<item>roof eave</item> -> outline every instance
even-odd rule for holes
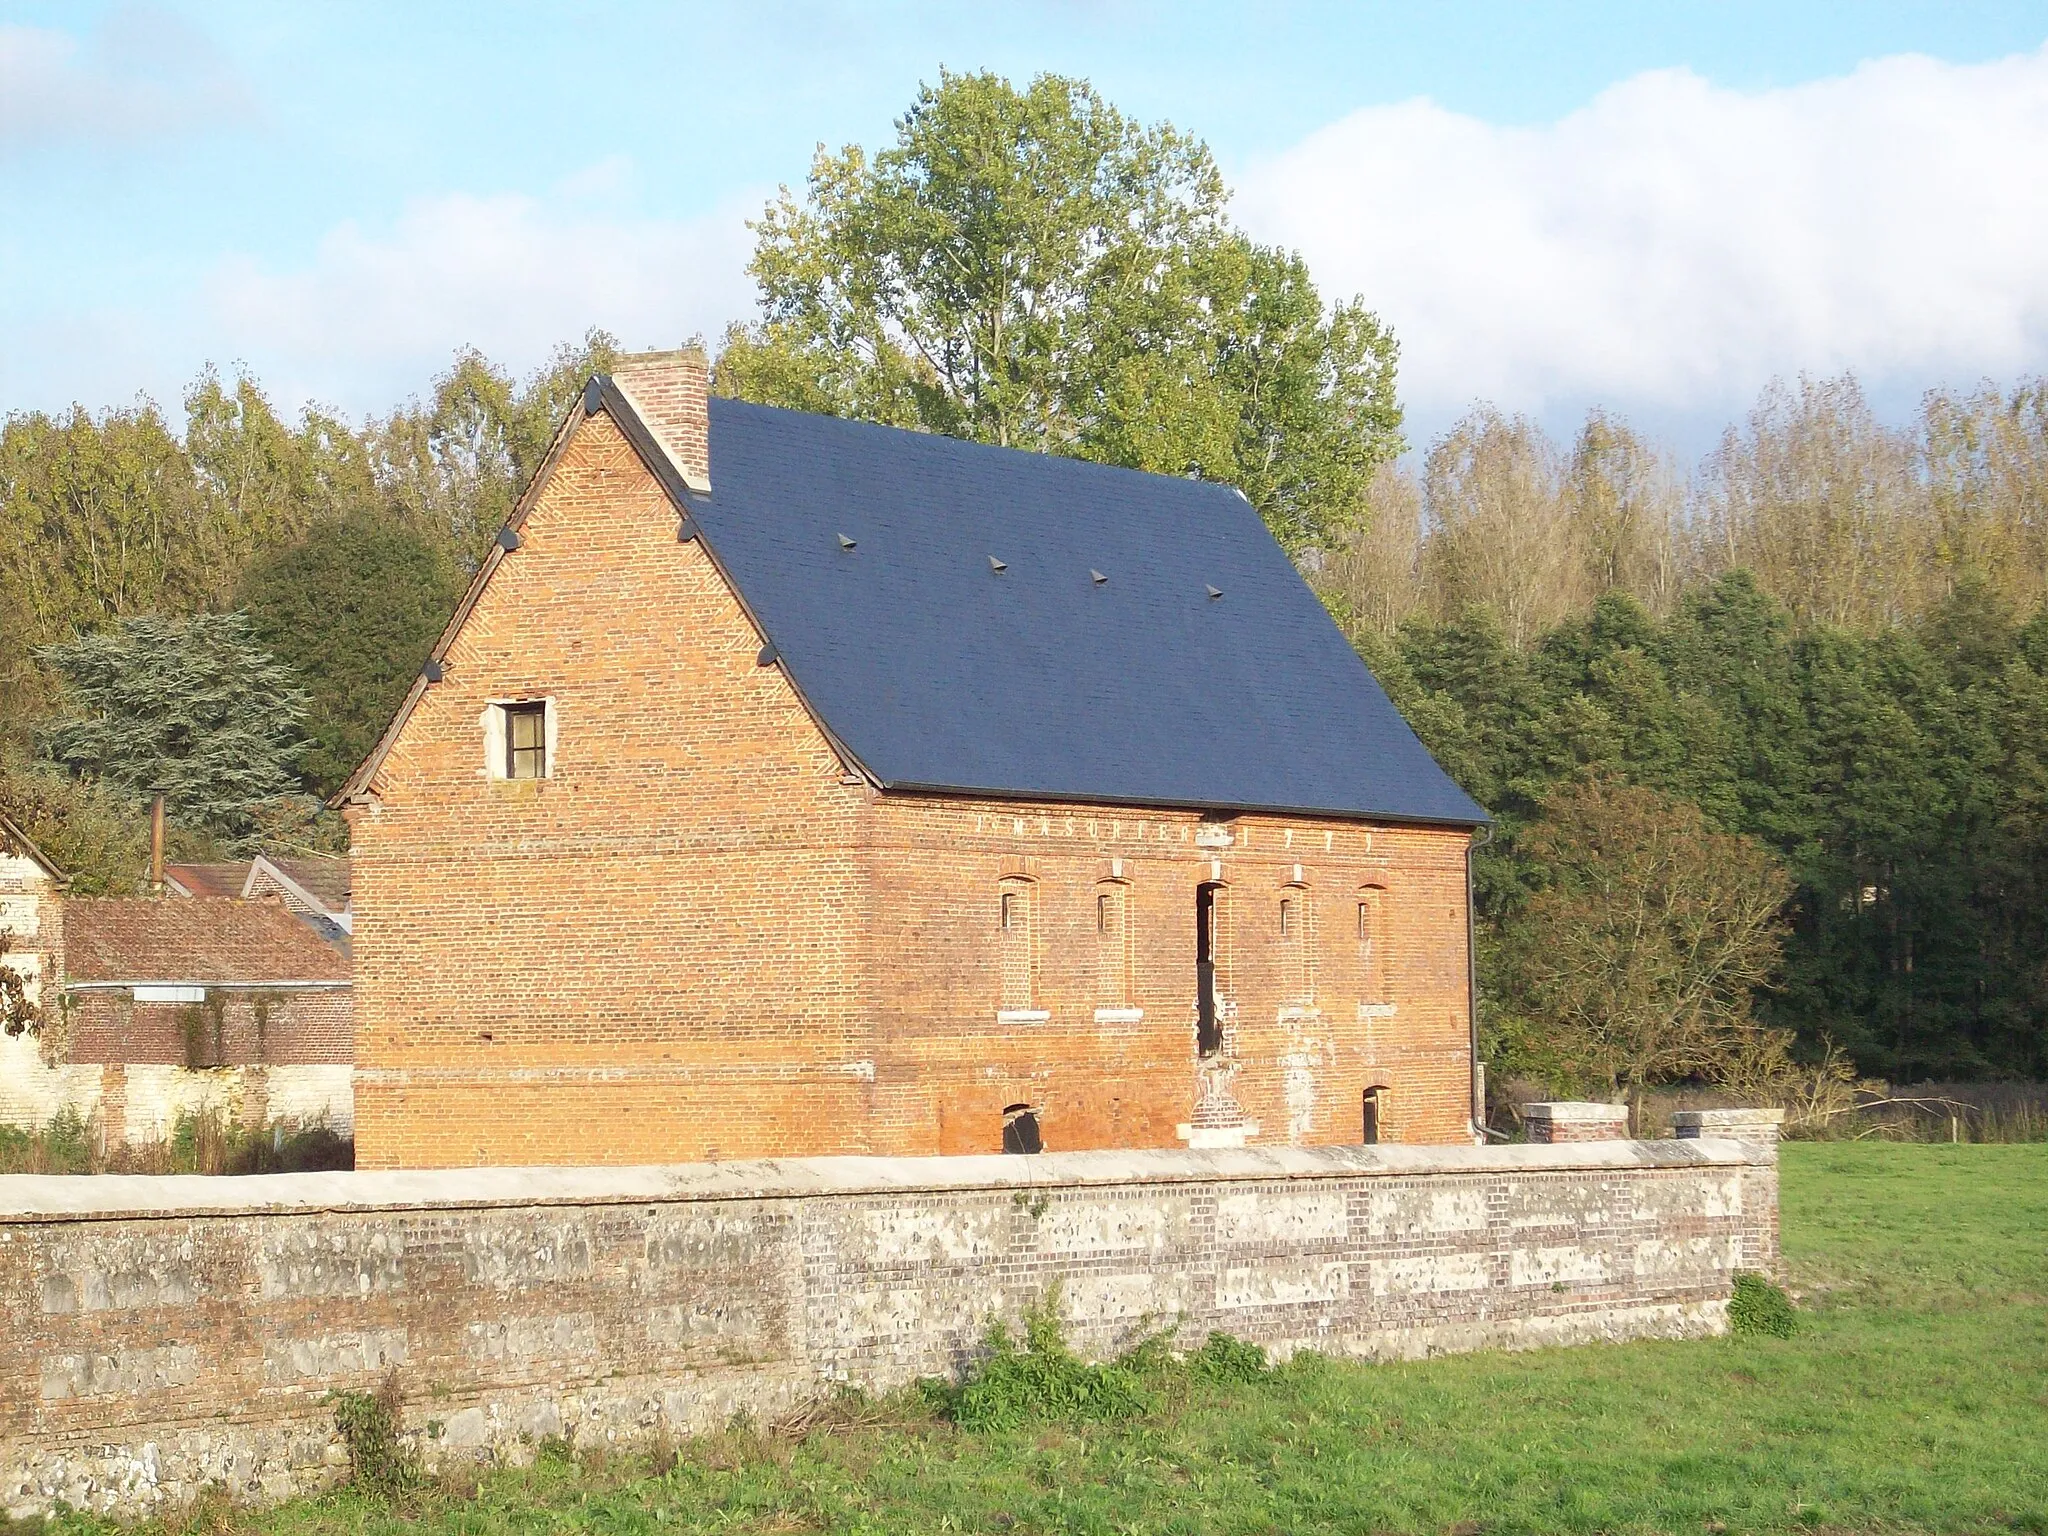
[[[1166,798],[1112,796],[1076,791],[1043,791],[993,787],[932,784],[901,780],[876,780],[877,786],[884,793],[952,798],[1026,802],[1034,804],[1068,803],[1152,810],[1175,810],[1235,816],[1258,815],[1342,820],[1369,823],[1466,830],[1492,824],[1492,818],[1482,811],[1475,817],[1431,816],[1389,811]]]

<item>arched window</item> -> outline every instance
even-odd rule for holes
[[[1042,1136],[1038,1116],[1032,1106],[1026,1103],[1015,1103],[1004,1107],[1002,1131],[1002,1151],[1007,1154],[1037,1154],[1043,1150]]]
[[[1097,1007],[1122,1009],[1130,1003],[1132,937],[1129,916],[1129,887],[1121,881],[1103,880],[1095,886],[1094,925],[1095,929]]]
[[[1278,904],[1280,979],[1283,996],[1290,1005],[1305,1006],[1313,1002],[1315,987],[1314,964],[1314,910],[1307,885],[1297,882],[1282,888]]]
[[[997,911],[1000,988],[999,1009],[1006,1011],[1028,1011],[1036,1007],[1035,883],[1025,877],[1007,877],[999,883]]]
[[[1357,966],[1362,995],[1360,1001],[1367,1004],[1381,1004],[1389,1001],[1386,928],[1388,913],[1387,891],[1382,887],[1368,884],[1357,892],[1356,923]]]
[[[1362,1142],[1367,1145],[1379,1144],[1386,1131],[1386,1113],[1390,1105],[1390,1092],[1385,1084],[1375,1084],[1364,1089],[1362,1097]]]

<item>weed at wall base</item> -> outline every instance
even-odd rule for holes
[[[1735,1335],[1791,1338],[1797,1330],[1797,1318],[1791,1302],[1784,1291],[1760,1274],[1744,1271],[1735,1276],[1728,1308],[1729,1327]]]
[[[336,1392],[330,1395],[336,1426],[348,1452],[353,1486],[375,1497],[394,1502],[419,1487],[423,1478],[414,1452],[403,1440],[401,1430],[402,1392],[395,1369],[387,1375],[376,1393]]]

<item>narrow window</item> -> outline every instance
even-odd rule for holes
[[[1044,1149],[1037,1114],[1028,1104],[1019,1103],[1006,1106],[1003,1112],[1002,1149],[1005,1154],[1038,1154]]]
[[[1386,936],[1386,891],[1380,887],[1371,886],[1360,889],[1356,913],[1359,981],[1362,1003],[1377,1004],[1388,1002],[1388,973]]]
[[[1003,881],[999,896],[999,932],[1000,998],[998,1006],[1000,1010],[1031,1010],[1035,1008],[1036,976],[1034,930],[1033,890],[1029,881],[1015,878]]]
[[[1367,1145],[1377,1145],[1381,1138],[1381,1125],[1383,1101],[1385,1090],[1382,1086],[1377,1085],[1364,1089],[1362,1109],[1362,1142]]]
[[[1220,887],[1213,883],[1202,883],[1196,888],[1197,1043],[1199,1056],[1213,1056],[1221,1049],[1222,1037],[1218,1013],[1216,977],[1216,896]]]
[[[1097,1006],[1103,1008],[1124,1008],[1130,1003],[1131,937],[1128,915],[1129,889],[1120,883],[1106,882],[1098,885],[1095,908],[1097,943],[1096,962]]]
[[[547,776],[546,707],[544,703],[509,704],[503,707],[506,727],[506,776],[511,779],[539,779]]]
[[[1283,937],[1291,937],[1294,931],[1293,904],[1292,898],[1282,898],[1279,904],[1279,920],[1280,932]]]

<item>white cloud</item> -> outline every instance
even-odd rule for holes
[[[249,114],[253,98],[230,66],[208,40],[171,15],[141,5],[118,8],[85,40],[61,30],[0,25],[0,148],[70,142],[125,142],[158,137]]]
[[[1906,55],[1868,63],[1845,77],[1757,93],[1719,89],[1686,70],[1652,71],[1621,82],[1553,125],[1499,127],[1422,100],[1356,111],[1241,178],[1238,215],[1258,237],[1301,248],[1326,295],[1363,294],[1401,338],[1403,392],[1418,426],[1433,427],[1477,397],[1555,420],[1595,403],[1697,425],[1739,411],[1771,375],[1856,369],[1880,393],[2048,368],[2048,47],[2040,52],[1967,67]]]
[[[249,361],[281,402],[313,397],[352,411],[381,410],[419,389],[465,344],[521,372],[542,362],[554,345],[601,326],[632,348],[671,345],[699,331],[713,341],[726,322],[750,311],[752,290],[743,270],[752,242],[743,220],[764,201],[760,195],[735,200],[698,219],[666,220],[595,211],[586,194],[623,184],[618,163],[604,162],[548,201],[525,195],[450,194],[415,202],[388,228],[373,230],[350,220],[330,230],[305,266],[280,271],[245,255],[224,259],[208,284],[209,331],[227,354]]]

